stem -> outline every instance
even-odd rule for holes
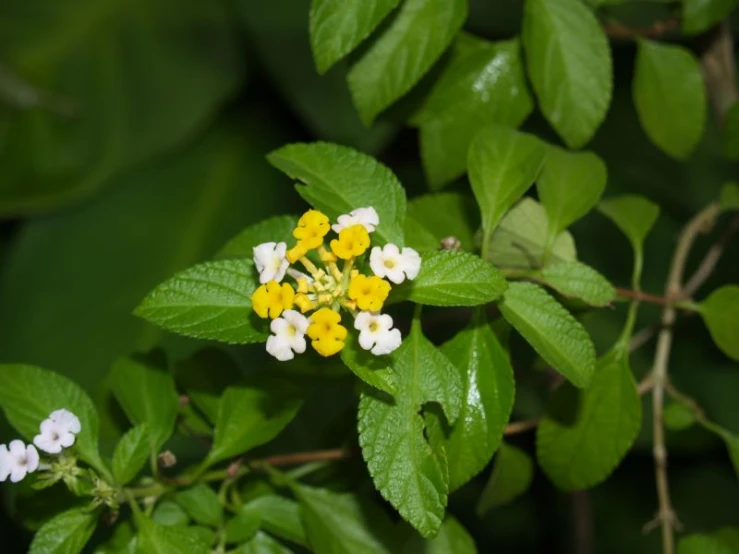
[[[735,233],[739,230],[739,215],[735,215],[730,221],[724,232],[717,242],[709,249],[698,268],[683,288],[682,298],[686,299],[692,297],[708,278],[712,274],[726,247]]]
[[[509,423],[506,427],[504,431],[504,435],[507,436],[513,435],[525,432],[534,429],[538,424],[538,419],[530,419],[517,422]]]
[[[670,299],[665,297],[658,296],[653,294],[642,292],[639,290],[633,290],[617,287],[616,291],[619,296],[633,300],[642,301],[665,306],[670,304]]]

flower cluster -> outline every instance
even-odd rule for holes
[[[71,411],[60,409],[52,412],[40,425],[40,433],[34,437],[33,444],[26,445],[20,440],[13,440],[8,445],[0,444],[0,483],[9,478],[13,482],[20,482],[28,473],[32,473],[40,467],[40,458],[37,448],[49,454],[60,454],[63,449],[73,445],[77,434],[81,431],[80,421]]]
[[[390,244],[371,248],[368,265],[374,275],[366,275],[357,270],[358,260],[370,247],[370,235],[380,223],[375,208],[365,207],[340,216],[335,224],[331,225],[327,216],[317,210],[309,210],[299,220],[293,234],[297,242],[290,250],[284,242],[264,242],[253,249],[255,265],[259,272],[260,286],[252,296],[253,309],[260,317],[273,319],[270,326],[272,334],[267,341],[266,350],[280,361],[293,359],[295,354],[306,352],[306,334],[314,349],[322,356],[334,355],[343,349],[348,331],[342,324],[341,308],[354,317],[353,327],[359,331],[359,346],[377,355],[389,354],[401,345],[401,337],[390,316],[379,313],[391,290],[391,285],[414,279],[420,270],[421,258],[415,250]],[[323,242],[331,229],[338,235],[326,247]],[[293,278],[297,285],[282,282],[286,276]],[[307,273],[295,269],[292,264],[300,263]]]

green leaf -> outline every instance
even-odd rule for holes
[[[550,145],[546,157],[546,162],[537,183],[537,189],[540,200],[545,209],[549,219],[549,237],[552,241],[562,231],[589,212],[599,200],[606,186],[607,172],[606,166],[598,156],[590,152],[573,153]]]
[[[291,552],[276,541],[266,534],[258,531],[254,537],[248,542],[241,546],[236,552],[239,554],[291,554]]]
[[[469,151],[469,179],[482,216],[483,238],[482,248],[483,256],[490,253],[489,249],[493,234],[503,216],[521,197],[531,186],[541,171],[547,152],[546,145],[535,136],[502,127],[493,127],[478,134],[472,142]]]
[[[226,534],[226,541],[231,544],[244,542],[250,540],[256,533],[259,529],[261,524],[261,517],[259,511],[248,505],[242,505],[236,515],[227,522],[224,529]]]
[[[440,246],[441,240],[451,236],[460,241],[462,250],[471,251],[475,250],[475,234],[479,224],[479,218],[474,200],[470,195],[453,192],[429,194],[416,197],[408,202],[405,224],[405,244],[417,250],[431,250],[436,249]]]
[[[455,41],[447,63],[420,112],[414,118],[414,123],[420,124],[420,137],[421,157],[431,189],[437,189],[447,184],[463,174],[468,164],[468,151],[473,138],[483,129],[487,129],[496,124],[509,127],[516,127],[522,123],[533,109],[533,102],[525,79],[519,41],[513,40],[492,43],[462,32]]]
[[[113,394],[130,421],[136,425],[148,424],[151,454],[156,454],[159,448],[172,434],[179,409],[179,399],[172,376],[167,370],[165,361],[151,355],[146,357],[140,356],[129,358],[121,358],[114,363],[108,378],[109,384]]]
[[[739,183],[731,181],[722,186],[720,193],[719,203],[723,211],[735,211],[739,210]]]
[[[734,554],[735,550],[728,544],[718,537],[704,534],[693,534],[680,538],[678,543],[677,554]]]
[[[410,90],[431,67],[447,48],[467,17],[467,2],[463,0],[406,0],[390,26],[351,70],[347,76],[353,99],[362,120],[369,126],[377,115]]]
[[[402,554],[478,554],[474,541],[467,531],[456,519],[451,516],[447,516],[443,522],[437,535],[432,539],[424,540],[416,534],[408,541],[403,549]]]
[[[706,111],[706,92],[699,62],[692,52],[682,46],[668,45],[640,38],[638,48],[633,86],[634,101],[641,124],[652,142],[665,152],[674,158],[681,159],[688,157],[700,140],[703,133]]]
[[[710,296],[699,304],[700,313],[715,343],[726,355],[735,360],[739,360],[739,285],[727,285],[713,291]]]
[[[484,304],[494,301],[506,290],[507,283],[498,270],[475,255],[463,252],[443,251],[422,253],[422,262],[419,274],[413,281],[408,281],[394,288],[395,298],[411,301],[420,304],[436,306],[472,306]]]
[[[209,486],[203,483],[200,483],[190,488],[180,491],[175,494],[175,500],[195,522],[212,527],[218,527],[221,523],[223,519],[223,508],[219,499],[215,491]]]
[[[392,370],[389,368],[390,358],[386,356],[376,356],[361,348],[358,342],[357,334],[349,332],[345,341],[345,345],[341,352],[341,359],[350,370],[365,383],[380,390],[392,395],[396,393],[395,380]]]
[[[113,476],[119,485],[124,485],[133,479],[141,469],[147,460],[149,455],[151,441],[148,425],[144,423],[130,429],[120,440],[116,446],[113,455],[112,466]]]
[[[209,545],[194,528],[178,526],[165,526],[157,523],[141,515],[137,519],[138,535],[137,554],[171,554],[175,553],[182,554],[206,554],[211,551]]]
[[[549,227],[548,218],[544,209],[540,204],[531,198],[525,197],[504,216],[495,231],[487,251],[487,260],[500,267],[527,269],[536,269],[541,267],[547,241]],[[571,234],[565,231],[554,240],[549,257],[549,262],[575,261],[577,257],[574,241]]]
[[[302,546],[308,546],[307,540],[301,519],[299,506],[297,502],[275,495],[267,495],[256,498],[246,505],[251,509],[259,513],[262,521],[261,527],[265,530],[274,535]]]
[[[540,465],[549,478],[561,489],[570,491],[592,487],[606,479],[621,461],[633,444],[639,432],[641,424],[641,401],[627,360],[611,353],[600,360],[590,387],[584,391],[579,391],[566,384],[555,391],[546,413],[537,427],[537,457]]]
[[[724,115],[723,130],[723,152],[726,157],[733,161],[739,160],[739,101],[733,103]]]
[[[97,511],[90,511],[80,508],[74,508],[57,515],[45,523],[35,534],[29,550],[29,554],[77,554],[81,552],[92,535],[97,523],[98,515]]]
[[[440,402],[448,421],[453,424],[461,409],[462,386],[457,369],[422,335],[419,321],[415,320],[410,333],[392,357],[392,367],[396,376],[398,393],[393,400],[372,391],[364,391],[360,398],[358,422],[359,440],[364,459],[377,489],[423,536],[428,537],[437,533],[442,523],[448,492],[448,471],[443,449],[433,450],[424,436],[424,419],[418,412],[426,402]]]
[[[523,42],[527,57],[527,69],[542,111],[546,118],[570,148],[579,148],[588,142],[604,119],[611,99],[613,75],[610,51],[608,41],[597,19],[590,9],[578,0],[532,0],[524,3]]]
[[[298,217],[291,215],[282,215],[269,218],[248,227],[230,240],[214,255],[214,259],[236,259],[240,258],[253,259],[253,248],[265,242],[285,242],[289,244],[293,240],[292,233],[296,226]]]
[[[243,344],[264,341],[267,334],[254,328],[251,320],[256,318],[252,311],[251,296],[258,286],[252,260],[238,259],[207,262],[180,272],[154,289],[135,310],[134,314],[167,330],[190,337],[213,340],[233,344]]]
[[[328,490],[302,486],[298,486],[293,489],[300,502],[302,517],[310,546],[318,554],[350,553],[355,554],[389,554],[394,551],[391,541],[395,531],[392,523],[385,513],[375,504],[352,494],[332,492]]]
[[[310,32],[311,46],[319,74],[325,73],[330,67],[357,47],[381,22],[398,4],[400,0],[312,0],[310,14]]]
[[[476,508],[477,513],[481,518],[489,509],[510,503],[528,490],[533,479],[534,471],[534,465],[530,456],[524,451],[512,445],[502,443],[495,458],[492,473],[481,495]]]
[[[156,523],[166,526],[186,526],[190,521],[188,514],[177,504],[173,501],[165,500],[166,501],[159,502],[153,512],[151,518]]]
[[[403,229],[406,207],[405,193],[399,181],[391,171],[373,158],[348,147],[323,142],[291,144],[269,154],[268,162],[292,178],[297,179],[308,186],[297,186],[296,190],[307,202],[333,219],[358,208],[372,206],[378,212],[380,223],[373,234],[386,242],[391,242],[399,246],[403,245]]]
[[[94,404],[82,388],[59,373],[32,366],[15,364],[1,364],[0,369],[0,406],[3,410],[8,421],[26,440],[31,441],[40,431],[40,425],[53,411],[63,408],[73,412],[81,421],[81,431],[76,437],[74,448],[81,458],[103,473],[108,473],[98,453],[98,436],[99,420]]]
[[[595,369],[595,350],[589,335],[579,322],[560,304],[540,287],[532,283],[516,282],[510,284],[499,307],[504,317],[532,346],[543,359],[576,386],[580,388],[587,388],[592,380]]]
[[[453,491],[459,488],[482,470],[487,465],[500,443],[513,406],[515,384],[511,365],[508,354],[492,330],[483,313],[478,311],[471,324],[442,346],[441,351],[459,371],[463,385],[462,406],[457,422],[443,442],[447,456],[449,472],[449,490]]]
[[[589,266],[580,262],[561,262],[544,268],[539,274],[543,282],[560,293],[566,296],[580,299],[590,305],[600,307],[608,305],[616,298],[616,291],[612,284],[601,274]]]
[[[682,3],[682,29],[685,34],[697,34],[707,30],[716,24],[727,18],[737,5],[737,0],[684,0]]]
[[[134,554],[136,545],[136,540],[133,527],[130,521],[124,521],[114,527],[111,538],[104,543],[96,547],[92,554]]]
[[[635,252],[642,253],[643,242],[658,218],[660,209],[658,205],[639,195],[630,195],[629,194],[606,198],[598,204],[598,210],[612,221],[626,236],[631,243]]]
[[[271,441],[294,418],[304,399],[304,393],[287,383],[274,380],[257,386],[228,388],[221,399],[212,448],[208,455],[207,461],[210,465],[241,453]]]
[[[684,404],[677,402],[671,402],[664,407],[663,415],[663,419],[665,427],[673,431],[679,431],[687,429],[694,425],[696,421],[694,412]]]

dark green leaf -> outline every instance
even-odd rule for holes
[[[539,273],[543,282],[565,296],[581,299],[588,304],[601,307],[609,304],[616,298],[616,291],[612,284],[602,275],[594,269],[587,265],[579,262],[561,262],[546,267]]]
[[[232,519],[228,521],[225,526],[226,540],[231,544],[244,542],[250,540],[256,533],[259,529],[261,524],[261,517],[258,510],[248,505],[243,505]]]
[[[407,542],[403,549],[402,554],[478,554],[474,541],[467,531],[456,519],[451,516],[447,516],[443,522],[437,535],[431,539],[424,540],[416,535]]]
[[[112,536],[109,540],[95,548],[94,554],[135,554],[136,542],[133,526],[130,521],[125,521],[116,525],[113,531]]]
[[[412,199],[408,202],[405,224],[406,245],[418,250],[431,250],[439,248],[442,239],[453,237],[459,241],[463,250],[470,251],[475,250],[475,233],[479,225],[479,218],[474,200],[471,196],[459,193],[438,193],[419,196]]]
[[[492,472],[479,500],[476,509],[480,517],[491,508],[510,503],[528,490],[533,479],[534,471],[534,465],[530,456],[524,451],[512,445],[502,443],[495,458]]]
[[[261,527],[268,532],[281,538],[303,546],[308,545],[300,515],[299,506],[297,502],[275,495],[267,495],[256,498],[246,505],[259,514],[262,520]]]
[[[291,554],[291,551],[287,549],[268,535],[259,531],[258,531],[254,537],[248,542],[243,545],[237,550],[238,554]]]
[[[737,0],[684,0],[682,3],[682,29],[685,34],[697,34],[707,30],[711,27],[728,17],[733,10],[737,5]]]
[[[233,238],[220,250],[215,254],[214,259],[227,259],[240,258],[253,259],[253,248],[265,242],[285,242],[289,244],[293,241],[292,232],[296,226],[298,217],[290,215],[282,215],[272,217],[250,226],[245,229]]]
[[[114,450],[112,464],[113,477],[119,484],[123,485],[134,479],[149,457],[150,447],[152,443],[149,430],[148,425],[144,423],[130,429],[120,440]]]
[[[732,549],[730,545],[725,542],[718,537],[704,534],[693,534],[681,538],[678,543],[677,554],[735,554],[735,550]]]
[[[341,359],[350,370],[365,383],[389,394],[395,394],[395,378],[389,366],[391,359],[387,356],[376,356],[361,348],[357,340],[357,335],[350,332],[345,341],[345,345],[341,352]]]
[[[685,430],[695,424],[696,420],[694,412],[687,405],[677,402],[670,402],[664,407],[663,416],[664,425],[668,429],[675,431]]]
[[[94,511],[89,511],[79,508],[75,508],[57,515],[44,524],[35,534],[28,554],[76,554],[80,553],[90,538],[97,524],[98,513]]]
[[[214,490],[208,485],[201,483],[190,488],[180,491],[175,494],[175,500],[195,522],[208,526],[214,527],[218,527],[223,519],[223,508]]]
[[[210,545],[204,541],[199,532],[192,528],[179,526],[165,526],[157,523],[141,515],[137,519],[138,535],[137,554],[206,554],[210,552]]]
[[[153,512],[151,517],[153,521],[164,526],[186,526],[190,521],[190,519],[186,512],[177,504],[173,501],[165,500],[166,501],[159,502]]]
[[[699,304],[700,313],[715,343],[726,355],[735,360],[739,360],[739,285],[727,285],[713,291],[709,297]]]

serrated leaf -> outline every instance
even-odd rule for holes
[[[431,250],[439,248],[441,240],[451,236],[460,241],[462,250],[471,251],[475,250],[475,233],[480,224],[474,199],[469,195],[453,192],[429,194],[416,197],[408,202],[405,224],[405,245],[418,250]]]
[[[365,383],[380,390],[392,395],[396,393],[395,382],[395,378],[392,371],[389,366],[391,359],[387,356],[377,356],[361,348],[358,342],[356,334],[349,332],[345,341],[345,345],[341,352],[341,358],[345,365],[359,378]]]
[[[28,365],[12,364],[1,364],[0,369],[0,405],[8,421],[28,442],[40,432],[40,425],[53,411],[63,408],[72,412],[81,420],[81,431],[76,437],[74,448],[81,458],[103,473],[108,473],[98,453],[98,439],[99,419],[94,404],[82,388],[59,373]]]
[[[719,537],[703,534],[693,534],[688,536],[683,537],[678,541],[677,554],[735,554],[736,551],[728,544]]]
[[[508,354],[492,330],[484,314],[478,311],[470,325],[441,347],[441,351],[458,370],[463,384],[463,398],[459,418],[443,442],[447,457],[449,472],[449,490],[453,491],[459,488],[482,470],[487,465],[500,443],[513,406],[515,385],[512,368]]]
[[[149,443],[150,453],[155,454],[173,432],[179,408],[179,399],[172,376],[166,368],[166,362],[157,356],[150,355],[127,358],[121,358],[114,363],[108,378],[108,382],[113,394],[130,421],[136,425],[147,424],[149,429]]]
[[[577,387],[586,388],[590,385],[595,368],[595,349],[587,332],[577,320],[560,304],[540,287],[532,283],[514,282],[509,285],[499,305],[500,310],[505,318],[532,346],[542,358]]]
[[[180,272],[154,289],[135,310],[135,314],[167,330],[190,337],[213,340],[233,344],[244,344],[265,341],[267,334],[253,326],[252,320],[257,318],[252,312],[251,296],[258,284],[252,261],[244,259],[207,262]]]
[[[358,422],[359,440],[364,459],[377,489],[422,535],[429,537],[437,533],[442,523],[448,492],[448,473],[446,459],[442,452],[432,450],[424,435],[424,419],[418,412],[426,402],[439,402],[448,420],[452,424],[460,413],[462,386],[458,373],[446,358],[421,334],[420,323],[416,320],[400,348],[392,356],[392,367],[397,379],[398,393],[394,400],[365,390],[360,399]]]
[[[278,542],[273,539],[268,535],[260,531],[258,531],[254,537],[235,551],[239,554],[291,554],[291,551],[284,547]]]
[[[542,111],[546,118],[570,148],[579,148],[589,141],[605,117],[611,98],[613,78],[611,56],[608,41],[597,19],[589,8],[578,0],[534,0],[524,3],[523,42],[527,57],[527,69]]]
[[[694,412],[684,404],[677,402],[670,402],[664,407],[663,414],[663,419],[665,427],[673,431],[679,431],[687,429],[694,425],[696,421]]]
[[[175,553],[182,554],[207,554],[210,550],[210,546],[195,529],[181,526],[163,526],[141,515],[137,519],[138,537],[136,554],[171,554]]]
[[[723,185],[720,192],[719,202],[720,206],[723,211],[734,211],[739,210],[739,183],[731,181]]]
[[[250,540],[256,533],[259,529],[262,521],[259,511],[247,504],[241,506],[236,514],[225,525],[224,530],[226,534],[226,540],[228,544],[241,543]]]
[[[348,73],[348,83],[355,104],[362,120],[368,125],[384,110],[413,87],[447,48],[466,19],[468,3],[464,0],[406,0],[390,26]],[[433,33],[429,34],[429,29],[433,29]]]
[[[529,269],[537,269],[541,266],[547,242],[549,225],[548,218],[543,207],[533,199],[525,197],[503,217],[495,231],[487,252],[487,259],[498,267]],[[554,241],[549,258],[549,262],[575,261],[577,257],[574,240],[569,232],[563,231]]]
[[[469,150],[469,179],[481,213],[483,231],[482,250],[483,256],[489,255],[493,234],[503,216],[521,197],[531,186],[541,171],[547,152],[545,144],[536,137],[532,135],[501,127],[492,127],[481,132],[473,140]]]
[[[724,19],[728,17],[733,10],[737,5],[737,0],[684,0],[682,3],[682,29],[685,34],[697,34],[707,30]]]
[[[305,547],[308,546],[304,528],[300,516],[300,510],[297,502],[275,495],[265,495],[257,498],[248,503],[247,506],[260,514],[263,529],[274,535]]]
[[[318,73],[323,74],[334,64],[357,47],[381,22],[398,4],[400,0],[312,0],[310,14],[310,42]]]
[[[174,497],[175,500],[195,522],[212,527],[218,527],[221,523],[223,519],[223,508],[215,491],[209,486],[203,483],[191,487],[177,492]]]
[[[549,236],[552,240],[562,231],[589,212],[597,203],[605,189],[607,178],[607,168],[598,156],[590,152],[569,152],[558,147],[550,146],[547,151],[546,162],[537,181],[537,189],[540,201],[546,211],[549,221]]]
[[[660,209],[658,205],[641,196],[628,194],[607,198],[601,201],[598,206],[598,210],[612,221],[626,236],[636,252],[641,252],[645,238],[655,223],[659,215]]]
[[[98,518],[98,513],[80,508],[75,508],[56,515],[42,526],[35,534],[29,550],[29,554],[77,554],[81,552],[95,530]]]
[[[699,311],[715,343],[726,355],[735,360],[739,360],[739,285],[727,285],[713,291],[710,296],[699,304]]]
[[[120,440],[116,446],[113,454],[112,465],[113,477],[119,484],[124,485],[133,479],[138,473],[146,462],[149,456],[151,441],[148,425],[144,423],[131,428]]]
[[[502,443],[495,457],[493,468],[489,479],[481,495],[476,508],[477,514],[481,517],[491,508],[508,504],[527,491],[533,479],[534,471],[534,465],[530,456],[524,451],[512,445]]]
[[[554,392],[546,413],[537,427],[537,459],[544,472],[561,489],[571,491],[592,487],[606,479],[622,460],[635,441],[641,427],[641,401],[627,360],[610,353],[600,360],[590,387],[584,391],[579,391],[566,384]]]
[[[190,521],[188,514],[177,504],[174,501],[166,500],[157,504],[151,516],[152,521],[165,526],[186,526]]]
[[[484,304],[494,301],[505,291],[507,283],[498,270],[477,256],[465,252],[437,251],[422,253],[422,262],[419,274],[413,281],[407,281],[393,289],[392,295],[394,300],[402,299],[425,305],[440,306],[472,306]]]
[[[293,241],[292,232],[296,226],[298,217],[293,215],[279,215],[264,220],[248,227],[230,240],[214,255],[214,259],[235,259],[242,258],[253,259],[253,248],[265,242],[285,242],[289,244]]]
[[[373,206],[379,215],[380,222],[372,236],[402,247],[404,235],[403,229],[406,207],[405,193],[398,179],[388,168],[371,157],[348,147],[323,142],[291,144],[269,154],[268,161],[282,172],[306,185],[295,187],[299,194],[310,204],[334,220],[340,215],[361,207]]]
[[[616,298],[616,291],[612,284],[601,274],[589,266],[580,262],[561,262],[544,268],[539,274],[544,283],[563,295],[582,300],[588,304],[600,307],[610,304]]]
[[[401,554],[477,554],[477,550],[474,541],[465,528],[453,517],[449,514],[442,524],[438,533],[434,538],[424,540],[416,534],[405,544]]]
[[[669,155],[678,159],[684,159],[691,153],[700,140],[703,133],[706,111],[706,95],[705,86],[699,62],[692,52],[681,46],[664,44],[640,38],[638,48],[633,86],[634,101],[641,124],[652,142]]]
[[[519,41],[517,39],[492,43],[462,32],[455,41],[444,71],[438,79],[420,112],[414,118],[413,122],[420,124],[420,138],[421,156],[429,184],[432,189],[439,189],[463,174],[468,164],[468,150],[473,139],[482,129],[486,129],[495,124],[514,128],[522,123],[533,109],[533,100],[529,92],[524,73]]]

